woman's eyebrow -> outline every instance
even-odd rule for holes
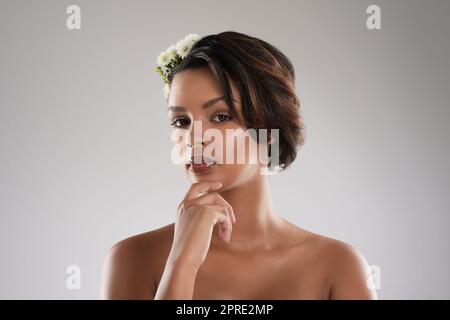
[[[221,100],[225,100],[225,98],[224,96],[220,96],[209,100],[202,105],[201,108],[204,109],[205,109],[213,105],[219,101]],[[186,111],[186,108],[182,106],[169,106],[168,111],[178,112],[182,112]],[[233,98],[234,102],[238,102],[237,100]]]

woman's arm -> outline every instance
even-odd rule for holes
[[[155,295],[155,300],[175,300],[179,299],[188,300],[192,300],[197,270],[193,267],[189,267],[189,265],[178,262],[172,262],[169,257]]]

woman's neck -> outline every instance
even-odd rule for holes
[[[236,222],[233,226],[230,242],[225,244],[218,236],[218,232],[214,232],[212,241],[212,245],[225,249],[248,251],[252,251],[257,248],[262,249],[270,249],[273,245],[275,239],[274,235],[281,227],[284,221],[275,211],[273,206],[269,181],[268,176],[257,174],[246,182],[241,184],[237,187],[219,193],[233,208],[234,213],[236,217]],[[216,230],[220,226],[216,224]]]

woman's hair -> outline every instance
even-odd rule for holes
[[[232,31],[228,31],[206,36],[196,42],[186,57],[168,76],[170,85],[176,73],[188,69],[195,69],[205,67],[209,67],[219,82],[227,104],[233,117],[247,128],[266,129],[270,138],[271,129],[278,129],[279,157],[279,169],[285,169],[293,162],[300,147],[304,142],[304,125],[300,110],[300,102],[295,91],[295,72],[292,63],[281,51],[272,45],[260,39],[244,34]],[[233,80],[239,92],[242,109],[242,119],[238,114],[233,101],[229,78]]]

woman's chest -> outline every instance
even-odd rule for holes
[[[329,299],[329,284],[327,280],[326,271],[321,265],[299,260],[293,257],[268,256],[237,259],[228,259],[224,257],[211,256],[207,258],[197,274],[195,283],[193,299],[245,299],[253,299],[257,300],[268,299]]]

